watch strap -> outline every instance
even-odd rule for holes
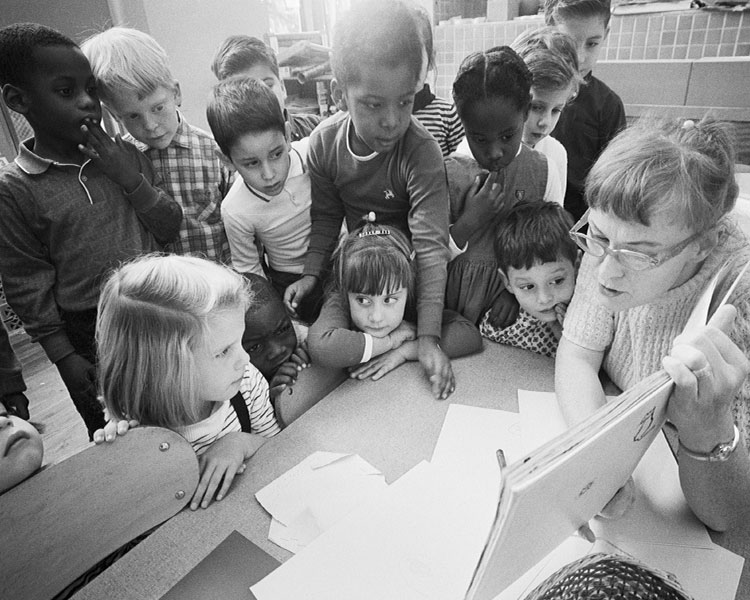
[[[716,462],[722,462],[728,460],[738,446],[740,439],[740,434],[738,426],[734,423],[733,427],[734,433],[732,441],[718,443],[710,452],[700,452],[692,450],[686,447],[679,440],[679,454],[687,456],[697,461]]]

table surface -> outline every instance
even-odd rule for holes
[[[384,474],[388,483],[393,482],[421,461],[430,459],[450,403],[514,411],[518,410],[517,389],[553,391],[553,360],[521,350],[486,342],[484,352],[452,362],[458,385],[455,392],[446,402],[432,399],[427,381],[419,365],[414,362],[404,365],[377,382],[348,380],[262,447],[250,461],[246,472],[234,481],[232,489],[225,499],[199,511],[184,510],[170,520],[76,595],[74,599],[157,600],[235,529],[279,560],[287,560],[292,554],[267,540],[270,517],[254,498],[256,492],[317,450],[358,454]],[[750,532],[742,534],[712,536],[716,542],[746,557],[750,557]],[[747,560],[737,598],[750,598],[750,567]]]

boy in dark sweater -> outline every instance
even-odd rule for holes
[[[57,31],[37,24],[14,24],[0,30],[0,84],[5,105],[27,119],[35,135],[22,143],[18,157],[0,171],[0,273],[9,305],[20,318],[32,339],[39,342],[56,367],[90,433],[104,426],[103,411],[96,397],[94,332],[100,281],[117,264],[144,253],[161,250],[163,245],[176,237],[182,220],[181,208],[158,187],[159,182],[148,159],[130,144],[109,137],[100,125],[101,108],[89,62],[74,42]]]
[[[577,222],[586,210],[583,194],[585,178],[590,168],[611,139],[626,125],[624,107],[621,98],[605,84],[591,74],[609,32],[610,0],[545,0],[545,23],[572,37],[575,42],[578,53],[579,72],[584,79],[577,96],[564,110],[552,135],[566,148],[568,159],[567,186],[564,205]]]

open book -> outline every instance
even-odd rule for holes
[[[490,600],[556,547],[568,536],[596,515],[627,480],[665,422],[667,403],[674,384],[663,370],[645,379],[593,414],[588,419],[566,431],[548,444],[505,468],[495,519],[466,596],[466,600]],[[730,275],[733,265],[728,261],[717,273],[700,298],[686,326],[685,332],[706,323],[715,310],[726,302],[750,264],[746,265],[732,281]]]

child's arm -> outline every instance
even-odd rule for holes
[[[555,365],[555,388],[561,409],[568,425],[573,425],[585,419],[597,409],[605,404],[606,400],[598,375],[604,356],[604,351],[596,351],[584,348],[569,340],[563,335],[558,348]]]
[[[240,273],[251,273],[265,277],[261,264],[255,238],[256,231],[253,223],[236,215],[232,209],[225,210],[222,206],[222,218],[230,248],[232,267]]]
[[[451,358],[456,358],[482,351],[482,340],[478,329],[469,321],[454,311],[444,309],[441,338],[445,354]],[[376,381],[406,361],[413,361],[418,359],[418,341],[406,341],[398,347],[386,352],[355,368],[350,371],[350,376],[359,379],[371,378]]]
[[[113,141],[99,124],[90,123],[80,128],[87,136],[87,145],[79,145],[80,151],[109,178],[122,187],[125,197],[135,210],[139,219],[161,245],[174,240],[178,235],[182,219],[182,210],[179,204],[157,186],[158,179],[149,160],[133,146],[122,140],[119,134]]]
[[[206,509],[215,495],[217,501],[222,500],[227,493],[235,476],[245,470],[245,461],[251,458],[260,447],[266,442],[267,438],[257,434],[238,432],[232,432],[217,440],[199,457],[200,479],[190,503],[191,510],[196,510],[199,506]]]
[[[325,303],[317,320],[310,327],[307,341],[311,356],[315,362],[324,366],[341,368],[356,366],[401,345],[406,341],[415,339],[415,327],[403,321],[399,327],[384,338],[377,338],[352,330],[348,311],[337,296],[331,296]]]
[[[313,290],[323,271],[329,263],[338,238],[345,212],[341,198],[329,172],[330,164],[335,157],[330,156],[333,151],[327,147],[319,130],[310,137],[307,159],[311,189],[311,228],[310,239],[302,278],[288,287],[284,294],[284,302],[289,312],[295,317],[298,304]]]

